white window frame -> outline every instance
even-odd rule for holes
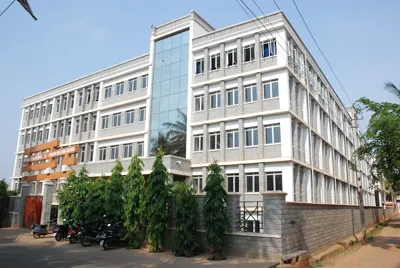
[[[198,96],[194,96],[195,102],[195,112],[203,111],[204,109],[204,95],[196,95]],[[200,109],[197,109],[198,108]]]
[[[210,110],[212,109],[216,109],[221,108],[221,92],[219,91],[214,92],[210,93]],[[215,103],[212,102],[215,100]]]
[[[248,44],[250,45],[243,46],[243,62],[246,63],[255,61],[255,44]],[[246,61],[246,49],[250,49],[250,55],[250,59]],[[252,50],[253,52],[252,54],[251,52]]]
[[[245,174],[246,182],[246,192],[251,193],[258,193],[260,189],[259,190],[260,183],[259,178],[259,173],[247,173]],[[251,177],[252,183],[251,188],[253,188],[249,190],[248,178]],[[258,192],[256,185],[257,185],[256,182],[258,182]],[[255,178],[258,177],[257,179]]]
[[[262,58],[266,58],[270,57],[277,56],[277,48],[276,39],[268,39],[270,40],[265,40],[260,43],[261,47],[261,56]],[[264,55],[264,46],[267,45],[269,49],[268,48],[269,54],[270,55]],[[273,53],[271,53],[271,46],[273,49]]]
[[[132,156],[133,151],[133,147],[132,143],[128,143],[130,144],[124,144],[123,147],[123,158],[131,158]]]
[[[236,66],[237,64],[237,49],[235,48],[233,49],[227,50],[226,53],[226,67]],[[229,54],[232,54],[232,64],[229,64]]]
[[[209,69],[210,67],[210,72],[219,70],[221,66],[220,61],[221,61],[220,54],[221,53],[216,53],[214,54],[213,54],[209,56],[210,64]],[[213,60],[214,62],[214,69],[213,66]]]
[[[70,99],[70,109],[73,109],[74,107],[74,103],[75,95],[73,94],[71,94]]]
[[[254,127],[245,128],[245,147],[251,147],[258,146],[259,142],[258,135],[258,126]],[[251,144],[247,144],[247,142],[248,138],[247,138],[250,133],[251,133]],[[255,141],[255,137],[257,137],[257,144]]]
[[[227,104],[228,108],[230,106],[234,106],[239,104],[238,89],[239,88],[233,88],[231,89],[227,89]],[[232,101],[233,101],[231,105],[229,102],[230,96],[229,98],[230,93],[232,96]],[[237,95],[237,99],[236,97]]]
[[[107,99],[111,97],[112,95],[112,86],[109,86],[105,87],[105,94],[104,99]]]
[[[124,89],[124,82],[119,82],[121,83],[117,83],[115,89],[115,96],[118,96],[123,95]]]
[[[107,158],[106,159],[107,155],[107,147],[100,147],[99,150],[99,161],[105,161]]]
[[[125,124],[133,124],[134,122],[134,110],[129,110],[125,112]]]
[[[107,129],[108,127],[109,115],[105,116],[103,116],[102,119],[102,129]]]
[[[233,193],[237,193],[240,192],[240,179],[239,174],[235,173],[237,174],[227,174],[227,192]],[[232,191],[230,191],[229,187],[230,183],[229,183],[231,179],[232,181]]]
[[[265,175],[266,182],[265,186],[265,190],[268,191],[279,191],[283,191],[283,176],[281,171],[276,171],[274,172],[266,172]],[[280,175],[281,177],[281,185],[282,189],[279,189],[277,190],[276,183],[276,177]],[[269,176],[272,176],[273,184],[273,190],[269,190],[268,188],[268,184]]]
[[[203,150],[203,145],[204,139],[203,134],[196,134],[198,135],[194,135],[194,146],[193,148],[194,152],[202,152]]]
[[[93,159],[94,155],[94,145],[90,145],[89,150],[89,157],[88,162],[93,162],[94,158]]]
[[[69,121],[67,123],[67,129],[66,136],[70,136],[71,134],[72,123],[73,122]]]
[[[209,149],[212,150],[220,150],[220,131],[216,131],[214,132],[210,132],[209,135]],[[214,147],[212,147],[212,139],[215,139]]]
[[[97,116],[92,116],[92,122],[91,131],[95,131],[96,130],[96,126]]]
[[[148,75],[144,75],[143,77],[142,75],[141,83],[142,81],[141,88],[144,89],[148,87]]]
[[[279,83],[277,79],[274,80],[268,81],[267,81],[263,83],[263,98],[264,100],[271,99],[279,98]],[[278,96],[273,97],[273,85],[276,83],[278,86]],[[270,97],[268,98],[265,93],[266,93],[266,86],[269,85],[269,91]]]
[[[112,125],[112,127],[117,127],[121,126],[121,113],[115,113],[117,114],[113,114]]]
[[[110,158],[111,160],[115,160],[119,158],[119,145],[113,145],[115,146],[111,146],[111,153]]]
[[[201,59],[197,59],[195,62],[195,74],[197,75],[204,74],[204,58],[199,58]],[[197,72],[197,65],[200,64],[200,72]]]
[[[275,123],[277,124],[269,124],[264,126],[265,143],[266,145],[271,144],[280,144],[282,139],[281,134],[280,123]],[[267,136],[267,129],[272,129],[272,143],[268,143]],[[275,135],[275,128],[276,128],[279,127],[279,141],[274,141],[276,140]]]
[[[145,122],[146,118],[146,107],[141,107],[143,108],[139,108],[139,122]]]
[[[82,133],[86,133],[88,130],[88,117],[84,117],[86,118],[83,118]]]
[[[84,163],[85,161],[85,153],[86,149],[85,146],[81,146],[80,148],[79,146],[79,161],[80,163]]]
[[[227,130],[226,133],[226,148],[229,149],[238,148],[239,146],[239,130],[237,129],[233,129],[231,130]],[[232,146],[229,145],[229,138],[230,134],[232,136],[233,142]],[[236,138],[237,135],[237,140]]]
[[[137,152],[139,156],[144,156],[144,142],[138,142],[137,145]]]
[[[257,85],[255,84],[251,84],[253,85],[246,85],[244,88],[244,95],[245,103],[250,103],[257,102]],[[247,90],[250,89],[250,92],[251,100],[247,100]],[[255,91],[254,89],[255,87]]]
[[[77,94],[79,95],[78,104],[79,107],[82,106],[83,102],[83,92],[81,91]]]
[[[78,118],[76,121],[75,135],[79,134],[80,126],[80,121]]]
[[[129,86],[128,84],[128,92],[133,92],[137,90],[137,78],[132,78],[134,79],[130,79],[128,82]]]
[[[203,192],[203,176],[201,175],[194,175],[193,177],[192,175],[193,187],[194,191],[198,194]]]
[[[86,104],[90,104],[91,100],[91,89],[86,89],[85,102]]]

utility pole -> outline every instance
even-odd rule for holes
[[[366,238],[366,224],[365,219],[364,202],[364,198],[362,184],[362,177],[358,175],[357,163],[355,163],[356,173],[358,185],[358,194],[359,200],[360,214],[360,218],[362,230],[363,240],[367,239]],[[357,161],[356,159],[355,161]]]

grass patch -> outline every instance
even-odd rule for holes
[[[380,233],[383,228],[384,227],[388,225],[388,222],[386,222],[382,224],[377,226],[372,232],[367,235],[366,243],[370,243],[374,241],[376,235]]]

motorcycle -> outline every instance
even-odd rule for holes
[[[81,240],[82,232],[84,229],[81,222],[79,222],[77,227],[71,227],[68,232],[67,239],[69,240],[70,244],[75,244],[76,242]]]
[[[82,232],[81,245],[85,247],[87,247],[91,246],[92,243],[95,242],[99,243],[102,237],[105,237],[105,235],[102,227],[98,228],[88,227],[83,230]]]
[[[105,235],[105,237],[100,238],[100,244],[103,248],[104,250],[108,250],[114,247],[119,247],[128,246],[129,244],[128,240],[125,237],[125,231],[123,227],[123,222],[117,222],[117,223],[113,225],[111,229],[106,230]],[[108,224],[108,227],[111,227],[111,224]]]
[[[53,236],[54,236],[56,241],[60,241],[67,238],[69,229],[70,229],[74,220],[70,219],[67,224],[60,225],[56,225],[56,226],[54,229]]]

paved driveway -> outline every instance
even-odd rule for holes
[[[85,248],[78,244],[72,245],[67,242],[56,242],[52,236],[47,236],[46,238],[34,239],[27,229],[9,229],[0,229],[0,268],[22,267],[37,268],[49,267],[53,268],[68,267],[77,267],[81,268],[98,267],[116,267],[120,268],[131,267],[215,267],[244,267],[248,268],[257,267],[271,267],[272,263],[244,258],[228,257],[228,260],[220,262],[211,262],[207,260],[208,255],[203,255],[191,258],[175,257],[169,252],[157,254],[150,254],[147,249],[137,250],[128,250],[123,248],[105,251],[99,246],[94,246]]]

